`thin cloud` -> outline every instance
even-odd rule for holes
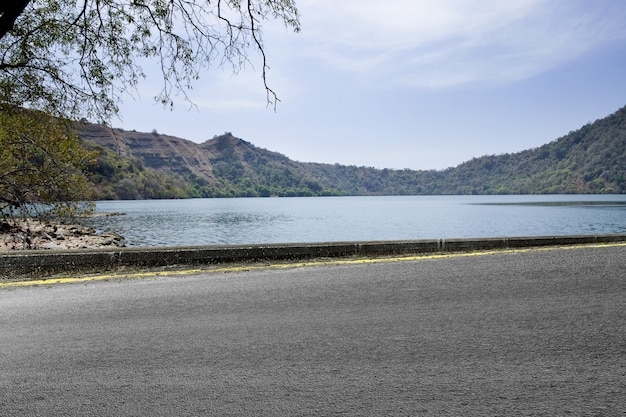
[[[383,80],[393,85],[408,85],[417,87],[438,88],[489,82],[506,82],[527,78],[562,64],[606,43],[626,38],[623,22],[626,18],[623,4],[614,0],[579,1],[571,0],[518,0],[514,2],[504,2],[500,0],[441,0],[436,2],[411,0],[388,0],[384,4],[376,0],[343,1],[319,0],[300,0],[298,3],[303,15],[303,34],[309,47],[302,49],[330,68],[354,73],[367,80]]]

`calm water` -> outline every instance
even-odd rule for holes
[[[424,196],[356,197],[268,198],[120,201],[97,202],[96,210],[100,212],[125,212],[123,216],[93,218],[88,221],[100,230],[112,230],[126,236],[128,246],[165,246],[223,244],[318,242],[336,241],[391,240],[476,237],[531,236],[626,233],[626,195],[550,195],[546,196]]]

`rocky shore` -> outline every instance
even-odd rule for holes
[[[52,250],[87,249],[116,246],[125,247],[125,238],[117,233],[110,232],[98,233],[94,228],[71,224],[64,224],[33,219],[12,219],[7,222],[0,220],[0,251],[27,250]]]

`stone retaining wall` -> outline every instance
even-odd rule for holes
[[[362,257],[435,253],[531,247],[600,243],[626,242],[626,235],[581,235],[583,236],[490,238],[482,239],[444,239],[401,241],[384,241],[272,244],[180,247],[138,248],[117,248],[90,250],[53,251],[27,251],[5,252],[0,254],[0,278],[22,277],[40,278],[54,274],[76,272],[84,273],[109,271],[121,267],[154,267],[184,265],[204,265],[222,263],[345,257],[358,256]]]

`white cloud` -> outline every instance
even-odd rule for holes
[[[378,0],[299,0],[298,5],[302,14],[304,47],[300,52],[314,57],[326,66],[359,75],[366,80],[421,87],[444,87],[486,82],[499,82],[523,79],[559,65],[607,42],[626,37],[623,22],[626,18],[626,9],[619,0],[518,0],[514,1],[490,0],[387,0],[383,3]]]

